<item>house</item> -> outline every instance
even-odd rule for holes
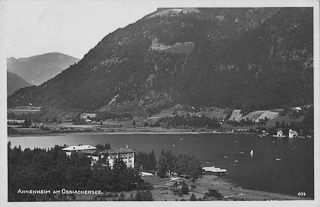
[[[283,137],[283,131],[282,130],[278,130],[277,133],[277,137]]]
[[[289,138],[291,138],[298,137],[298,135],[297,131],[291,130],[290,128],[289,133]]]
[[[102,159],[104,156],[108,156],[109,165],[112,169],[113,167],[116,158],[117,159],[122,158],[123,162],[127,165],[128,169],[129,167],[134,168],[134,155],[135,151],[131,149],[129,149],[126,145],[126,148],[117,148],[111,149],[104,151],[100,152]]]
[[[301,107],[294,107],[290,109],[293,111],[298,112],[302,111]]]
[[[9,109],[8,108],[8,112],[12,112],[13,114],[18,115],[29,114],[29,113],[33,114],[41,111],[42,107],[40,106],[35,106],[29,105],[31,106],[19,106]]]
[[[96,151],[97,148],[93,146],[89,145],[84,145],[80,144],[77,146],[71,146],[61,149],[64,151],[65,151],[68,156],[70,156],[72,152],[82,152],[80,151],[87,152],[92,152],[92,153]]]
[[[88,117],[93,118],[94,118],[98,115],[95,113],[83,113],[81,114],[80,115],[80,119],[87,119]]]

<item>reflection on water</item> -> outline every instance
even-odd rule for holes
[[[188,154],[195,155],[202,162],[203,166],[213,166],[227,169],[229,174],[225,178],[244,188],[261,190],[296,195],[300,192],[306,192],[308,197],[314,197],[314,170],[313,166],[314,160],[313,140],[305,139],[282,139],[278,138],[250,136],[230,134],[212,134],[190,135],[112,135],[94,134],[92,135],[85,134],[37,137],[19,137],[7,138],[11,142],[13,146],[21,145],[22,149],[29,147],[49,148],[55,145],[69,145],[88,144],[92,145],[110,143],[112,147],[124,147],[127,145],[137,151],[150,152],[153,150],[158,157],[162,149],[171,151],[176,154]]]

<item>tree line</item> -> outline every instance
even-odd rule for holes
[[[219,120],[213,117],[214,118],[206,117],[205,115],[199,116],[192,116],[188,113],[189,114],[178,116],[180,115],[176,115],[173,117],[165,117],[161,118],[154,123],[149,126],[153,127],[157,127],[161,126],[165,128],[171,128],[182,127],[187,128],[191,127],[200,128],[211,128],[209,129],[219,128],[220,126]]]

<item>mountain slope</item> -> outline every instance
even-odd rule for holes
[[[7,70],[18,75],[24,79],[28,82],[35,85],[39,85],[53,77],[60,72],[78,61],[76,58],[66,55],[59,53],[49,53],[40,55],[24,58],[16,59],[12,57],[7,59]]]
[[[109,107],[132,104],[146,109],[150,109],[177,103],[197,105],[213,105],[223,107],[239,107],[246,110],[283,107],[290,105],[309,103],[313,102],[313,15],[312,8],[243,8],[239,9],[231,8],[197,8],[186,11],[177,9],[172,12],[167,8],[163,8],[124,28],[116,30],[105,37],[76,64],[71,66],[49,81],[37,87],[26,88],[9,97],[8,104],[12,106],[30,102],[42,105],[46,104],[62,108],[77,108],[95,110],[105,110]]]
[[[13,73],[9,72],[7,72],[7,94],[10,95],[16,91],[17,90],[24,87],[31,86],[31,84],[30,84],[23,79],[17,75]]]

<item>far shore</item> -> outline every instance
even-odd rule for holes
[[[115,135],[145,135],[143,134],[150,135],[158,135],[165,134],[169,135],[190,134],[232,134],[235,132],[221,132],[212,130],[210,131],[201,131],[199,130],[195,131],[195,130],[191,131],[183,129],[173,129],[153,128],[123,128],[119,129],[111,129],[102,131],[78,132],[61,132],[63,131],[51,132],[35,131],[16,134],[11,134],[7,136],[10,137],[15,137],[36,136],[59,136],[79,134],[90,134],[94,135],[96,134]]]

